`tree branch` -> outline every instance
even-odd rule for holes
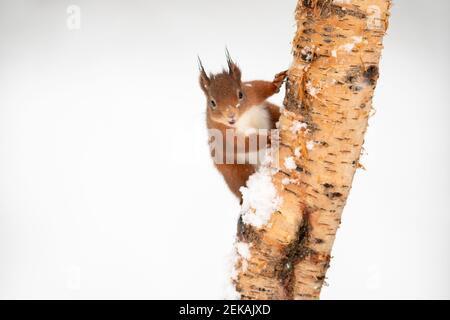
[[[239,244],[248,244],[249,254],[244,256],[240,255],[236,265],[237,273],[235,280],[236,289],[242,299],[318,299],[330,260],[331,250],[356,169],[360,167],[359,160],[369,117],[372,109],[372,98],[378,77],[378,65],[382,48],[382,40],[388,25],[388,19],[391,2],[386,0],[299,0],[296,10],[297,31],[293,43],[294,60],[289,72],[283,111],[279,124],[280,134],[279,163],[271,174],[273,183],[281,203],[265,225],[257,227],[240,221],[238,231]]]

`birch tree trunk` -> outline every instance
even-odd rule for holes
[[[299,0],[296,10],[297,31],[293,43],[293,63],[289,70],[284,103],[285,108],[279,122],[280,136],[279,163],[270,176],[280,202],[265,224],[256,225],[244,217],[257,213],[251,203],[247,203],[238,226],[236,273],[234,277],[235,288],[242,299],[318,299],[324,282],[336,233],[341,221],[341,214],[351,187],[354,174],[359,165],[360,154],[372,106],[372,98],[378,77],[378,67],[382,46],[382,40],[388,25],[390,0]]]

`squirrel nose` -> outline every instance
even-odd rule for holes
[[[228,115],[229,121],[227,121],[231,124],[234,124],[236,121],[235,117],[235,113],[229,113]]]

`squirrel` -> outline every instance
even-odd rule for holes
[[[233,134],[232,149],[232,163],[223,160],[224,151],[229,142],[222,143],[223,149],[211,151],[211,155],[215,160],[214,165],[222,175],[232,193],[242,202],[242,195],[239,189],[245,185],[248,179],[257,169],[257,164],[249,163],[248,159],[237,161],[239,150],[236,149],[235,142],[239,139],[245,139],[245,153],[248,157],[249,150],[248,148],[250,136],[260,129],[275,129],[280,116],[280,108],[276,105],[271,103],[266,100],[279,91],[287,75],[287,70],[279,73],[275,76],[273,81],[256,80],[243,82],[241,78],[241,71],[226,49],[228,69],[216,74],[206,73],[200,58],[198,59],[200,72],[199,83],[205,95],[207,108],[206,115],[207,128],[210,133],[213,131],[221,133],[221,138],[226,137],[230,129]],[[221,156],[217,157],[217,151],[222,152]],[[270,137],[266,136],[268,140],[270,145]],[[222,161],[217,161],[218,157]]]

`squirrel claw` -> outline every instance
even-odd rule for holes
[[[282,85],[287,76],[288,72],[288,70],[283,71],[275,75],[273,82],[273,85],[274,83],[276,89],[275,92],[277,93],[279,92]]]

